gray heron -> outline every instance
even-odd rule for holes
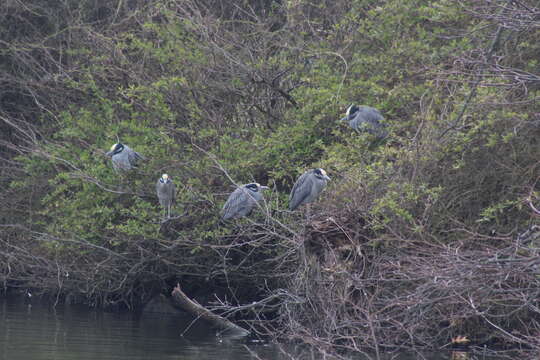
[[[289,208],[291,211],[296,209],[300,205],[314,202],[325,187],[330,179],[327,175],[325,170],[321,168],[317,168],[308,171],[301,175],[294,184],[289,197]]]
[[[346,116],[339,121],[348,121],[349,126],[355,130],[361,132],[367,132],[381,139],[385,138],[387,135],[387,131],[385,130],[386,124],[383,124],[384,118],[378,110],[372,107],[366,106],[359,106],[354,104],[349,106],[346,112]]]
[[[105,154],[111,158],[114,170],[131,170],[136,164],[140,160],[144,160],[144,157],[137,152],[128,147],[128,146],[121,143],[116,143],[111,147],[110,151]]]
[[[171,179],[167,174],[163,174],[157,182],[156,185],[156,190],[160,205],[162,206],[167,214],[167,218],[170,218],[171,212],[171,208],[175,198],[176,191],[175,186]]]
[[[222,220],[227,220],[233,218],[238,218],[246,216],[250,214],[258,201],[263,200],[262,189],[270,189],[266,186],[262,186],[257,183],[249,183],[239,187],[231,193],[223,207],[221,213]]]

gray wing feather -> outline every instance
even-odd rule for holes
[[[289,201],[289,209],[292,210],[296,209],[311,193],[312,180],[311,176],[312,176],[311,170],[301,175],[294,184],[290,194]]]
[[[146,158],[142,155],[139,153],[135,151],[134,152],[135,156],[137,159],[138,160],[146,160]]]
[[[378,123],[384,119],[381,113],[377,109],[369,107],[364,107],[366,108],[361,109],[361,115],[365,121],[367,121],[371,123]]]
[[[128,154],[129,161],[131,165],[135,165],[139,160],[144,160],[144,157],[137,152],[131,149],[129,149]]]
[[[358,131],[366,131],[379,137],[385,137],[387,134],[384,129],[387,125],[382,122],[384,118],[381,113],[377,109],[370,107],[364,107],[366,106],[360,108],[360,110],[353,120],[350,123],[351,127]]]
[[[222,212],[222,218],[226,220],[238,216],[243,216],[247,214],[251,209],[251,200],[248,194],[242,188],[238,188],[232,192],[223,207]]]
[[[123,151],[122,153],[116,154],[112,156],[113,169],[117,170],[127,170],[131,169],[131,165],[129,162],[129,158]]]

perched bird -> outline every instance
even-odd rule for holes
[[[303,204],[314,202],[325,187],[329,179],[324,169],[320,168],[313,169],[306,172],[299,177],[292,188],[289,199],[289,210],[294,210],[299,206]]]
[[[381,139],[387,136],[387,131],[385,130],[386,124],[383,123],[384,118],[381,113],[377,109],[367,106],[358,106],[353,104],[349,106],[346,112],[346,116],[339,121],[348,121],[349,124],[354,130],[362,132],[367,132]]]
[[[258,202],[264,198],[260,190],[266,189],[270,189],[266,186],[262,186],[257,183],[250,183],[239,187],[231,193],[222,209],[221,214],[223,220],[227,220],[233,218],[237,218],[249,215]]]
[[[111,157],[114,170],[129,170],[133,168],[139,160],[144,160],[144,157],[137,152],[128,147],[128,146],[121,143],[117,143],[112,146],[110,151],[105,154],[110,157]]]
[[[167,174],[163,174],[157,182],[156,185],[156,190],[160,205],[162,206],[167,214],[167,218],[170,218],[171,211],[171,207],[175,199],[175,185]]]

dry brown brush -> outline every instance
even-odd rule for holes
[[[304,235],[298,270],[291,280],[288,299],[282,303],[277,327],[271,330],[283,337],[291,337],[320,349],[340,349],[344,351],[360,352],[370,349],[379,352],[400,349],[419,351],[438,347],[451,349],[464,345],[477,351],[519,349],[534,353],[539,350],[538,338],[540,329],[538,300],[540,285],[538,252],[540,244],[540,230],[537,225],[518,236],[487,236],[461,229],[454,230],[461,240],[445,244],[434,242],[393,239],[377,246],[369,234],[358,236],[358,217],[340,218],[331,217],[314,220]]]
[[[413,0],[268,1],[180,0],[93,1],[61,0],[52,2],[12,0],[0,2],[0,182],[0,280],[5,288],[22,288],[51,295],[54,301],[75,301],[103,307],[138,308],[159,293],[169,294],[176,284],[208,308],[265,336],[309,344],[325,355],[368,351],[417,350],[462,346],[539,353],[539,225],[540,205],[539,14],[538,5],[532,0],[417,1]],[[287,211],[287,195],[296,177],[308,168],[323,166],[333,179],[310,214]],[[248,218],[226,223],[219,220],[219,209],[235,184],[256,181],[273,186],[264,203]],[[389,137],[377,143],[367,134],[357,134],[337,121],[351,102],[379,107],[387,120]],[[133,173],[115,174],[103,152],[120,138],[148,158]],[[179,188],[172,221],[162,223],[154,186],[157,177],[167,170]]]

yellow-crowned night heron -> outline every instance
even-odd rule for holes
[[[221,213],[222,219],[227,220],[233,218],[237,218],[249,215],[258,202],[263,199],[262,190],[269,188],[266,186],[262,186],[257,183],[249,183],[239,187],[231,193],[223,207]]]
[[[367,132],[375,136],[380,139],[387,137],[387,131],[385,130],[386,124],[383,124],[384,118],[378,110],[372,107],[366,106],[359,106],[354,104],[349,106],[346,112],[346,116],[339,121],[348,121],[350,127],[359,132]]]
[[[128,147],[128,146],[121,143],[117,143],[112,146],[110,151],[105,154],[110,157],[111,157],[114,170],[129,170],[133,168],[139,160],[144,160],[144,157],[137,152]]]
[[[323,168],[317,168],[317,169],[313,169],[306,172],[299,177],[292,188],[289,199],[289,210],[295,210],[299,205],[310,203],[315,201],[330,179]]]
[[[156,190],[160,205],[163,207],[168,219],[171,215],[171,208],[173,203],[175,199],[175,195],[176,191],[175,186],[171,179],[167,174],[163,174],[157,182],[156,185]]]

